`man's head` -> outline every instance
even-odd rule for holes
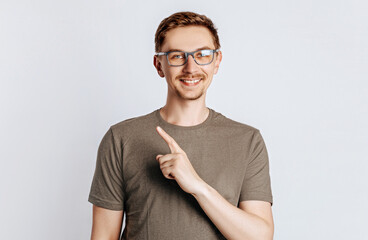
[[[160,24],[156,32],[155,39],[155,44],[156,53],[160,53],[160,55],[155,55],[154,60],[154,64],[160,77],[165,77],[169,88],[169,97],[175,97],[180,99],[193,100],[200,98],[204,98],[207,90],[212,80],[213,75],[217,73],[222,57],[221,51],[213,51],[220,48],[219,40],[216,29],[210,19],[205,16],[190,12],[178,12],[164,19]],[[211,52],[210,61],[201,64],[205,52],[198,52],[191,56],[189,54],[183,57],[187,59],[186,62],[179,66],[173,66],[174,60],[182,58],[183,56],[175,55],[169,57],[169,52],[174,51],[194,52],[194,51],[205,49]],[[195,80],[195,83],[190,82]],[[196,60],[192,57],[195,56]]]

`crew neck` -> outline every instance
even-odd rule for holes
[[[202,128],[208,125],[210,122],[212,118],[213,114],[213,109],[206,107],[209,109],[209,113],[207,117],[203,122],[196,125],[190,126],[183,126],[172,124],[163,119],[160,113],[161,108],[155,110],[155,115],[159,122],[160,126],[174,129],[183,130],[189,130]]]

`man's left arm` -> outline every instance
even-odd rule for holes
[[[239,202],[239,208],[230,203],[219,194],[216,190],[203,181],[202,189],[196,193],[192,193],[206,214],[224,236],[225,237],[230,240],[234,239],[245,240],[253,240],[260,239],[264,240],[273,239],[274,226],[271,205],[269,202],[251,200]]]

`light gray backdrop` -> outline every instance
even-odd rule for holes
[[[275,240],[342,239],[367,239],[366,227],[368,222],[368,162],[368,82],[368,3],[362,0],[331,1],[327,0],[281,1],[125,1],[67,0],[61,1],[31,0],[1,0],[0,5],[0,93],[1,121],[0,154],[1,162],[0,185],[0,239],[89,239],[91,227],[92,206],[87,200],[94,169],[98,145],[109,126],[125,119],[149,113],[165,104],[167,87],[165,80],[158,77],[152,63],[154,50],[153,37],[159,22],[173,12],[184,10],[196,11],[208,15],[218,27],[223,53],[223,62],[208,91],[207,105],[228,117],[260,129],[268,148],[274,200]]]

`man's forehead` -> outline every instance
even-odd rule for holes
[[[200,26],[187,26],[183,27],[179,27],[174,29],[169,30],[166,34],[165,39],[162,45],[162,51],[176,50],[187,51],[193,51],[203,49],[214,49],[214,42],[213,37],[210,31],[206,27]]]

